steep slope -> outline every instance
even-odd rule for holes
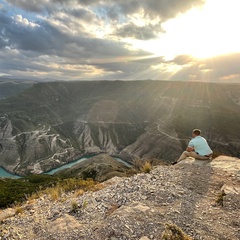
[[[112,178],[113,176],[117,176],[121,177],[126,176],[126,170],[127,172],[130,168],[120,162],[119,162],[110,156],[106,154],[99,154],[99,155],[92,157],[69,168],[56,172],[55,175],[59,175],[69,177],[79,177],[86,180],[86,179],[91,178],[95,181],[99,181],[101,182],[108,179]]]
[[[28,88],[30,88],[34,83],[33,81],[19,80],[13,80],[6,78],[4,78],[0,77],[0,100],[3,99],[14,96],[19,94]]]
[[[240,157],[240,107],[239,103],[240,93],[240,84],[215,84],[211,83],[144,81],[133,81],[127,82],[117,81],[111,82],[103,81],[101,82],[58,82],[37,84],[20,95],[0,102],[0,166],[4,166],[7,170],[21,174],[31,172],[37,162],[44,164],[45,160],[49,168],[60,165],[73,160],[85,154],[99,153],[103,152],[112,155],[118,155],[129,162],[134,158],[155,158],[167,160],[176,158],[185,147],[193,128],[201,128],[214,151]]]
[[[23,207],[23,213],[4,220],[0,228],[0,235],[5,239],[56,239],[76,239],[99,240],[106,239],[113,240],[117,239],[132,240],[138,240],[161,239],[166,223],[177,225],[193,239],[198,240],[202,239],[207,240],[236,240],[240,238],[240,221],[239,217],[240,211],[240,159],[221,156],[211,162],[207,161],[196,161],[189,159],[174,166],[159,166],[152,170],[150,174],[140,174],[127,178],[114,178],[102,184],[104,188],[96,192],[89,192],[77,197],[75,193],[70,193],[62,196],[58,201],[54,201],[46,195],[42,196],[34,202],[26,203]],[[13,216],[14,212],[10,209],[0,213],[0,217],[6,218],[7,213]],[[172,233],[176,232],[176,228],[172,227]],[[168,238],[172,239],[187,239],[185,238]]]

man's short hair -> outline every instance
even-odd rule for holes
[[[198,136],[201,134],[201,130],[197,129],[195,129],[194,128],[193,133]]]

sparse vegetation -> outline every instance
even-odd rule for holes
[[[80,196],[81,195],[86,191],[95,191],[99,189],[103,187],[101,187],[99,188],[97,182],[93,181],[93,179],[81,180],[83,179],[74,178],[70,178],[68,179],[63,179],[58,181],[55,186],[51,187],[41,191],[43,193],[50,195],[51,199],[56,201],[57,200],[62,196],[62,193],[65,193],[71,191],[76,191],[76,196]]]
[[[71,204],[71,212],[78,212],[76,211],[80,208],[79,207],[76,201],[72,201]]]
[[[53,201],[57,201],[61,195],[61,189],[57,187],[53,188],[49,188],[44,191],[50,196],[50,197]]]
[[[15,210],[16,212],[16,214],[21,214],[25,211],[24,210],[21,206],[16,206]]]
[[[82,189],[77,190],[75,192],[75,196],[78,197],[84,194],[84,190]]]
[[[87,207],[88,203],[87,201],[84,201],[82,207],[84,209]]]
[[[137,172],[151,173],[150,172],[152,168],[152,165],[150,161],[151,160],[145,161],[140,159],[136,159],[133,161],[133,165]]]
[[[86,191],[95,191],[104,187],[100,185],[92,179],[88,179],[84,180],[79,178],[61,178],[60,176],[56,177],[47,175],[33,175],[20,179],[0,179],[0,208],[4,208],[13,204],[28,200],[28,201],[32,201],[37,198],[43,194],[49,195],[51,199],[55,201],[59,199],[62,195],[62,193],[73,191],[77,190],[77,196],[82,195]],[[16,194],[12,194],[13,191]]]
[[[222,192],[217,196],[216,203],[221,206],[223,207],[223,204],[224,196],[226,196],[226,195],[224,191],[220,191]]]
[[[173,224],[168,224],[168,222],[165,226],[165,230],[162,235],[160,240],[192,240],[189,236],[184,233],[179,227]]]
[[[41,195],[39,191],[36,192],[27,197],[27,201],[32,202],[34,202],[34,200],[39,198]]]
[[[143,164],[142,169],[142,171],[145,173],[150,173],[150,172],[152,168],[152,166],[150,162],[148,161],[147,161]]]
[[[144,172],[144,173],[148,173],[152,170],[153,166],[164,165],[169,165],[163,160],[159,160],[161,159],[152,158],[154,159],[145,159],[147,160],[139,159],[134,159],[133,162],[133,168],[130,169],[129,172],[130,173],[134,174]]]

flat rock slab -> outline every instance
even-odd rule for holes
[[[48,232],[55,233],[70,231],[74,229],[81,228],[82,225],[77,221],[74,217],[67,214],[65,214],[65,215],[57,219],[51,223],[50,223],[48,228]]]
[[[187,164],[195,165],[200,166],[210,166],[214,169],[219,169],[231,173],[235,174],[240,175],[240,159],[234,157],[224,156],[220,156],[218,157],[211,161],[212,160],[198,160],[190,157],[186,159],[181,161],[178,165]]]
[[[122,206],[104,219],[106,220],[102,222],[102,226],[94,232],[94,236],[90,239],[102,240],[103,239],[110,239],[105,237],[110,235],[113,240],[118,239],[116,240],[125,239],[134,239],[139,240],[137,239],[147,240],[150,238],[146,237],[152,233],[154,233],[160,236],[164,230],[164,225],[159,221],[159,217],[161,214],[158,210],[143,203],[139,202],[133,202],[128,205]]]
[[[216,158],[211,162],[211,165],[213,168],[217,168],[228,172],[240,175],[240,159],[234,157],[224,156],[220,156]]]
[[[190,157],[187,158],[178,163],[177,165],[187,165],[191,164],[189,165],[202,166],[211,166],[211,160],[198,160],[194,158]]]

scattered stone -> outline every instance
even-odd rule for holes
[[[230,185],[226,184],[224,184],[221,189],[222,192],[223,190],[225,194],[240,194],[240,183],[239,186]]]
[[[183,162],[174,166],[159,166],[154,168],[150,174],[140,174],[127,178],[113,178],[101,184],[102,188],[95,192],[88,192],[76,197],[75,192],[70,192],[63,195],[64,200],[53,201],[46,195],[42,196],[33,203],[25,203],[23,214],[14,216],[15,210],[4,210],[0,213],[1,217],[5,211],[4,220],[0,227],[0,239],[5,240],[19,239],[30,240],[34,239],[39,240],[72,240],[76,239],[87,240],[159,240],[164,233],[166,222],[177,227],[174,229],[181,229],[184,237],[188,236],[195,240],[209,239],[213,240],[224,239],[238,240],[240,234],[239,229],[240,223],[236,216],[240,216],[240,203],[239,192],[240,182],[238,178],[229,176],[229,172],[216,167],[213,172],[211,163],[196,164],[193,159],[191,163]],[[222,205],[216,203],[221,191],[227,195],[222,198]],[[79,209],[71,212],[72,202],[76,202]],[[12,214],[7,214],[8,211]]]
[[[145,237],[142,237],[138,240],[150,240],[148,237],[144,236]]]

